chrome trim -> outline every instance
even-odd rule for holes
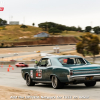
[[[99,68],[93,69],[88,69],[76,70],[77,71],[84,71],[91,70],[89,71],[94,70],[100,70],[100,66]],[[72,68],[73,68],[73,67],[72,66]],[[76,68],[76,67],[75,66],[75,68]],[[78,66],[78,68],[79,68],[79,67]],[[74,69],[74,71],[75,71],[75,70]]]
[[[87,76],[100,76],[100,74],[88,74],[84,75],[78,75],[70,76],[70,78],[76,77]]]
[[[94,71],[89,71],[81,72],[83,71],[79,72],[73,72],[73,74],[80,74],[91,73],[100,73],[100,71],[96,70],[98,71],[92,70]]]
[[[100,74],[87,74],[85,75],[76,75],[72,76],[74,75],[70,76],[72,75],[67,75],[68,81],[72,81],[79,80],[77,81],[85,80],[85,77],[89,76],[93,76],[93,80],[99,79],[100,81]]]

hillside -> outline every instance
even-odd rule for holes
[[[53,45],[66,44],[75,44],[79,41],[74,37],[50,37],[46,38],[41,38],[41,40],[37,40],[28,42],[25,42],[13,43],[15,46],[22,45]]]
[[[8,46],[13,44],[16,45],[26,45],[26,44],[30,45],[34,45],[45,44],[45,45],[50,44],[48,45],[57,44],[68,44],[72,43],[71,44],[79,42],[77,40],[77,38],[83,34],[82,32],[68,31],[64,31],[61,33],[57,33],[53,35],[54,34],[50,33],[50,37],[48,38],[34,38],[34,35],[42,31],[44,31],[40,28],[31,26],[27,26],[29,27],[24,29],[19,27],[22,25],[8,25],[2,30],[0,30],[0,43],[4,43],[5,46]]]
[[[42,29],[37,27],[29,26],[27,26],[29,27],[24,30],[22,30],[24,29],[19,27],[22,25],[7,25],[5,28],[5,30],[0,30],[0,41],[3,41],[1,40],[6,41],[16,41],[16,42],[20,40],[19,37],[23,37],[32,38],[34,34],[38,33],[38,32],[42,31]]]
[[[3,42],[1,41],[6,42],[16,42],[20,41],[18,42],[26,41],[30,41],[28,40],[32,41],[34,39],[33,36],[39,32],[44,31],[40,28],[31,26],[27,26],[29,27],[24,30],[25,29],[19,27],[22,25],[7,25],[4,30],[0,30],[0,42]],[[83,34],[84,33],[72,31],[64,31],[61,33],[57,33],[54,35],[51,33],[52,36],[79,36]],[[25,39],[20,39],[20,37],[25,37]]]

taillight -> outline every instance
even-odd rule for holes
[[[73,75],[73,71],[71,69],[70,71],[70,75]]]

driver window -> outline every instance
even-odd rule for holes
[[[38,66],[45,67],[48,65],[48,58],[45,58],[41,59],[41,60],[38,65]]]

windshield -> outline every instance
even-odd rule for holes
[[[86,64],[83,58],[60,58],[58,59],[59,61],[62,65],[73,64]]]

